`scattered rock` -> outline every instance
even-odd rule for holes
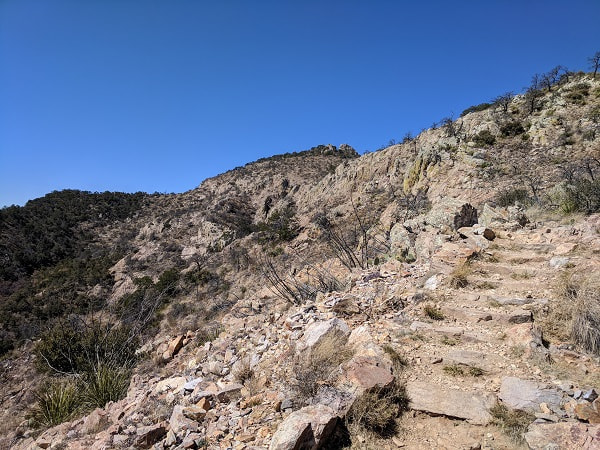
[[[299,350],[309,349],[314,350],[324,343],[331,343],[335,342],[336,345],[344,345],[348,338],[351,331],[347,324],[341,320],[336,318],[328,320],[315,322],[308,326],[298,344]]]
[[[525,439],[530,449],[534,450],[567,449],[600,449],[600,425],[590,425],[582,423],[566,422],[560,422],[558,423],[552,423],[534,424],[530,425],[527,433],[525,433]]]

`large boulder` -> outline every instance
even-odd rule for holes
[[[292,413],[280,424],[271,441],[269,448],[271,450],[316,450],[320,448],[325,444],[336,428],[338,417],[334,410],[324,405],[318,404],[305,407]]]

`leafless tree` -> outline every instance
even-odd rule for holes
[[[508,109],[511,103],[514,98],[514,93],[510,91],[509,91],[498,96],[492,100],[493,104],[501,108],[503,113],[508,113]]]

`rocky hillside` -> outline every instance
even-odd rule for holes
[[[81,249],[17,273],[1,294],[6,333],[15,347],[2,360],[3,445],[16,448],[416,448],[600,448],[600,360],[600,287],[598,283],[600,238],[600,80],[582,73],[564,75],[545,86],[533,86],[522,96],[502,96],[491,105],[481,105],[399,144],[359,157],[350,146],[320,146],[303,152],[264,159],[207,180],[187,194],[146,196],[138,207],[102,223],[81,214],[67,230],[86,230]],[[45,311],[49,298],[65,298],[66,292],[77,292],[66,311],[60,301],[51,314],[35,313],[43,325],[25,334],[17,325],[30,307]],[[16,261],[7,250],[5,260]]]

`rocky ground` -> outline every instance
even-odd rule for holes
[[[268,299],[257,299],[239,313],[226,315],[215,340],[206,340],[195,330],[151,343],[142,350],[165,362],[159,376],[141,371],[133,378],[127,398],[76,420],[14,442],[14,448],[158,448],[299,449],[300,442],[325,440],[335,424],[343,418],[352,400],[371,387],[389,385],[396,376],[405,383],[411,409],[399,420],[396,435],[382,439],[367,433],[353,437],[353,448],[469,449],[548,448],[600,448],[600,417],[597,400],[600,377],[598,358],[582,353],[568,344],[547,342],[536,318],[543,317],[545,306],[556,299],[556,286],[564,272],[576,269],[598,274],[600,216],[591,216],[574,223],[534,222],[523,227],[507,221],[464,227],[451,234],[436,234],[430,262],[410,264],[390,260],[370,270],[353,272],[348,290],[318,296],[316,303],[298,306],[268,304]],[[334,353],[347,346],[353,351],[320,382],[310,406],[301,405],[288,371],[311,363],[299,356],[318,349]],[[522,444],[508,438],[489,411],[499,400],[509,408],[530,411],[531,421]],[[403,371],[394,366],[389,347],[402,356],[407,364]],[[457,268],[469,267],[463,282],[456,282]]]

